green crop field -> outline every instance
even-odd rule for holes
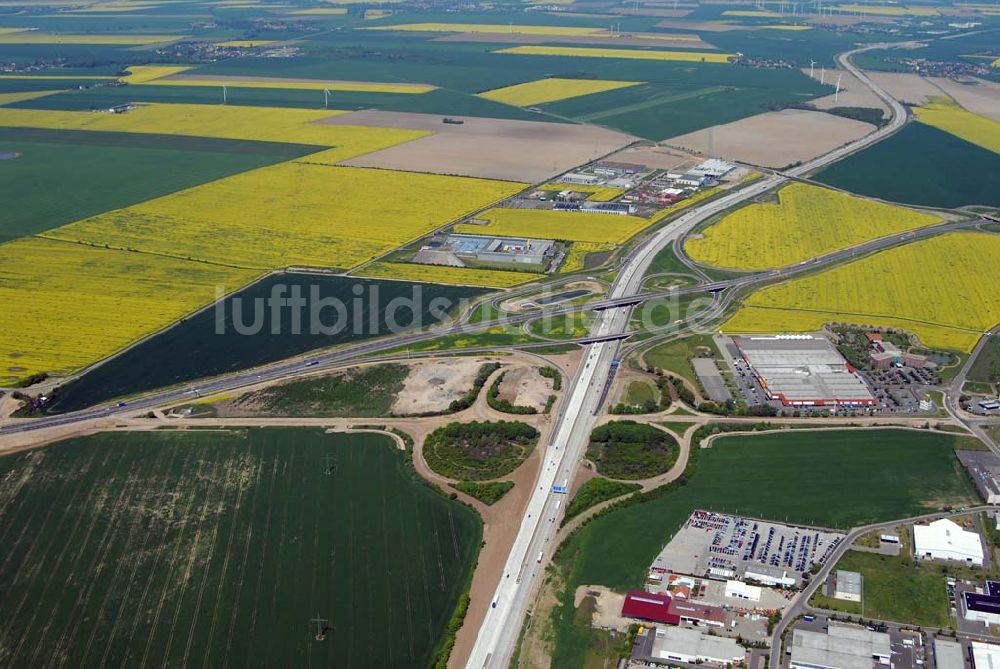
[[[0,459],[4,554],[0,567],[0,591],[5,613],[0,623],[0,655],[5,666],[40,666],[55,662],[75,666],[156,664],[174,666],[427,666],[467,581],[482,538],[478,516],[416,480],[388,438],[374,435],[330,435],[312,429],[109,433],[77,439]],[[316,641],[316,617],[324,619],[325,640]]]
[[[157,135],[0,128],[0,153],[18,153],[16,158],[0,160],[0,200],[5,202],[4,215],[0,221],[0,241],[45,231],[103,212],[131,205],[203,183],[304,155],[315,149],[307,146]]]
[[[1000,205],[1000,194],[994,175],[1000,173],[1000,155],[960,139],[936,128],[920,123],[911,123],[901,131],[872,147],[841,160],[822,171],[815,177],[817,181],[852,192],[896,202],[937,207],[956,207],[966,205]]]
[[[842,528],[923,513],[949,505],[966,506],[978,499],[954,455],[954,446],[964,438],[940,433],[893,430],[845,430],[722,437],[710,449],[696,452],[697,462],[688,466],[688,481],[646,501],[602,516],[583,527],[565,544],[556,561],[566,580],[561,603],[554,612],[557,637],[552,666],[578,666],[587,644],[587,629],[574,625],[573,593],[578,585],[604,585],[620,590],[642,585],[650,562],[695,508],[738,513],[754,517]]]
[[[209,376],[240,370],[325,347],[352,343],[390,332],[384,311],[394,298],[412,299],[416,290],[421,299],[414,302],[418,312],[415,317],[407,308],[397,310],[395,317],[398,326],[410,326],[415,320],[431,325],[430,301],[436,298],[446,298],[457,310],[461,299],[470,299],[486,292],[469,288],[337,277],[285,274],[268,277],[228,297],[222,304],[226,326],[221,334],[216,327],[216,307],[210,308],[143,342],[94,369],[61,390],[48,409],[54,412],[72,411],[110,399]],[[349,323],[339,320],[335,309],[331,308],[315,317],[325,327],[344,326],[340,330],[324,333],[321,328],[314,329],[305,315],[299,333],[293,332],[291,311],[285,308],[275,323],[268,322],[258,331],[245,335],[236,329],[234,311],[238,307],[242,325],[253,324],[255,304],[263,305],[274,287],[283,285],[291,292],[297,285],[302,296],[309,296],[315,287],[319,300],[337,298],[352,311],[357,308],[359,315]],[[382,319],[374,318],[376,328],[371,328],[373,308],[382,310]],[[364,288],[361,298],[352,291],[356,285]],[[378,301],[372,298],[373,286],[377,289]]]

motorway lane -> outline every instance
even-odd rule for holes
[[[551,523],[544,520],[536,513],[555,506],[550,486],[556,474],[547,466],[543,472],[529,502],[528,510],[508,557],[505,572],[466,666],[470,669],[505,669],[511,655],[539,573],[544,562],[544,553],[530,553],[534,548],[547,545],[558,529],[559,511]],[[591,344],[586,350],[584,370],[573,381],[566,410],[558,423],[545,457],[546,465],[557,462],[559,473],[572,472],[566,477],[571,485],[576,461],[569,458],[580,453],[588,439],[595,411],[585,409],[596,403],[601,391],[594,383],[597,378],[603,383],[612,367],[607,354],[608,343]],[[640,293],[645,272],[657,254],[703,221],[720,212],[778,186],[787,180],[787,176],[775,174],[690,211],[666,225],[627,257],[609,295],[609,299],[626,298]],[[849,56],[886,45],[873,45],[839,56],[840,62],[888,103],[893,114],[888,124],[867,136],[789,171],[788,176],[800,176],[879,141],[901,128],[906,120],[906,111],[897,101],[893,100],[850,63]],[[593,337],[626,332],[632,307],[620,307],[601,312],[592,331]],[[585,401],[588,393],[595,396],[589,404]],[[511,572],[522,576],[511,581]]]

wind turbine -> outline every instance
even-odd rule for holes
[[[813,78],[814,72],[814,66],[817,62],[811,59],[810,62],[810,72],[809,74],[810,78]]]
[[[328,109],[330,93],[330,89],[324,89],[324,109]]]
[[[825,65],[821,70],[821,79],[820,81],[821,85],[825,85]]]
[[[224,83],[222,86],[223,96],[223,104],[224,106],[227,102],[227,87]]]
[[[839,100],[839,94],[841,83],[842,73],[838,75],[836,85],[835,100],[835,104],[837,104]]]

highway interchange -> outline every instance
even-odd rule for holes
[[[600,411],[606,381],[612,376],[622,337],[628,334],[634,306],[644,301],[687,294],[714,292],[715,302],[693,322],[684,324],[685,330],[718,317],[741,290],[842,261],[920,237],[978,224],[972,221],[945,223],[894,237],[878,239],[847,250],[838,251],[801,265],[666,291],[643,291],[643,282],[656,255],[666,247],[677,244],[699,224],[732,207],[763,194],[792,179],[802,179],[819,168],[865,148],[901,129],[907,120],[907,110],[852,64],[849,57],[866,50],[911,44],[871,45],[838,56],[838,62],[887,104],[890,110],[889,122],[877,131],[784,173],[775,172],[689,210],[642,241],[622,261],[616,278],[604,299],[581,305],[546,309],[547,315],[564,315],[585,309],[595,310],[595,320],[589,335],[573,341],[586,344],[582,361],[568,385],[548,443],[544,447],[542,467],[481,628],[467,665],[472,669],[506,667],[551,550],[567,496],[551,491],[554,485],[571,485],[590,433]],[[129,400],[127,404],[98,406],[81,411],[0,425],[0,436],[69,425],[119,415],[130,415],[252,385],[340,367],[364,357],[390,360],[406,356],[386,352],[448,335],[473,334],[499,323],[525,323],[540,316],[538,312],[508,315],[502,319],[469,323],[470,309],[456,325],[363,343],[155,392]],[[957,403],[961,381],[948,392],[948,411],[997,450],[978,423],[962,420]],[[779,651],[772,654],[772,668],[780,658],[780,632],[775,631]],[[793,616],[789,614],[779,627],[780,631]],[[973,356],[958,379],[963,380]]]

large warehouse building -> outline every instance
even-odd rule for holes
[[[919,559],[932,559],[956,561],[982,567],[984,563],[984,553],[980,537],[977,533],[965,530],[950,519],[943,518],[924,525],[913,526],[914,540],[914,556]]]
[[[873,632],[861,627],[834,624],[830,624],[826,633],[800,629],[794,629],[792,639],[790,664],[790,669],[872,669],[873,665],[890,665],[891,651],[890,636],[885,633]]]
[[[797,407],[830,406],[875,406],[877,401],[864,381],[836,349],[826,337],[811,335],[747,335],[733,337],[733,342],[770,400],[779,400],[784,406]]]

